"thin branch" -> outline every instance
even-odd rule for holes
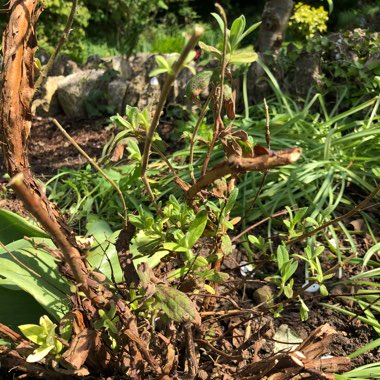
[[[194,198],[197,193],[211,184],[218,179],[230,174],[236,175],[250,171],[265,171],[272,168],[293,163],[299,159],[301,155],[301,149],[297,148],[293,148],[283,151],[273,152],[270,154],[257,156],[252,158],[246,158],[233,155],[226,161],[209,171],[196,182],[187,192],[187,199],[190,200]]]
[[[36,92],[39,88],[47,76],[59,52],[64,44],[68,38],[71,31],[76,11],[77,5],[78,0],[72,0],[72,6],[70,14],[68,17],[66,25],[61,37],[55,49],[48,62],[41,71],[40,75],[37,80],[34,86],[34,92]]]
[[[227,20],[226,15],[223,8],[217,3],[215,5],[223,20],[224,24],[224,29],[223,52],[221,60],[221,65],[220,82],[218,86],[219,91],[218,95],[219,97],[216,112],[214,116],[214,124],[213,137],[211,142],[208,148],[202,169],[202,176],[206,173],[211,156],[211,154],[214,148],[216,141],[219,136],[220,130],[220,126],[224,124],[221,118],[221,113],[223,104],[224,90],[224,82],[225,72],[227,64],[226,58],[227,52]]]
[[[52,121],[67,139],[79,152],[83,156],[87,159],[90,164],[106,179],[115,190],[119,196],[123,207],[124,223],[127,223],[127,208],[125,200],[123,195],[119,187],[103,170],[77,143],[68,133],[55,118],[51,118]]]
[[[154,116],[150,126],[147,132],[144,148],[141,170],[141,176],[148,192],[153,201],[155,198],[151,189],[146,173],[148,163],[154,134],[158,125],[160,116],[166,102],[166,100],[172,85],[179,73],[187,57],[195,46],[203,32],[203,28],[199,26],[196,26],[190,39],[178,59],[173,66],[171,74],[168,74],[162,90]]]
[[[277,217],[288,213],[288,210],[283,210],[269,216],[250,226],[236,236],[231,239],[232,242],[234,242],[241,238],[244,235],[250,231],[254,229],[260,225],[272,219]]]
[[[298,237],[293,239],[286,242],[286,245],[290,245],[298,242],[304,239],[312,236],[329,226],[337,223],[356,214],[357,213],[362,211],[366,208],[368,203],[380,193],[380,183],[366,198],[355,207],[351,210],[344,214],[332,220],[327,222],[311,231],[309,231]]]
[[[195,179],[193,166],[194,162],[194,149],[196,136],[198,132],[200,126],[207,112],[208,107],[211,101],[213,94],[213,92],[211,92],[208,97],[201,111],[201,113],[194,128],[190,143],[190,158],[189,162],[190,172],[190,176],[194,184],[197,180]]]

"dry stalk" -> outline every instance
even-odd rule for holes
[[[203,28],[197,25],[191,37],[178,59],[173,66],[172,73],[168,74],[162,89],[156,110],[155,111],[151,124],[147,132],[145,142],[142,162],[141,171],[141,176],[147,190],[152,200],[155,201],[155,198],[149,183],[146,173],[148,163],[152,145],[153,137],[158,125],[160,116],[165,104],[171,87],[179,73],[188,55],[194,48],[203,32]]]

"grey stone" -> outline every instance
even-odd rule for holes
[[[54,116],[62,112],[62,110],[58,101],[57,90],[59,83],[63,81],[66,78],[63,76],[48,76],[42,84],[39,93],[35,99],[32,104],[32,113],[35,115],[44,117],[47,116]]]
[[[59,102],[66,116],[73,118],[81,118],[89,116],[88,109],[87,110],[85,101],[93,90],[100,90],[104,83],[101,79],[105,73],[105,70],[85,70],[70,75],[60,82],[57,90]]]

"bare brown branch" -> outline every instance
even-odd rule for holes
[[[251,171],[265,171],[280,166],[287,165],[293,163],[299,159],[302,151],[298,148],[293,148],[287,150],[275,152],[271,152],[271,154],[261,155],[251,158],[239,157],[235,155],[230,156],[228,161],[226,161],[209,171],[196,182],[187,192],[187,199],[191,200],[203,189],[210,185],[216,180],[230,174],[236,175]]]

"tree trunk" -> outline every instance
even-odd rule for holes
[[[264,8],[257,49],[258,52],[263,53],[270,50],[276,57],[281,46],[284,39],[285,33],[294,4],[292,0],[267,0]]]
[[[284,39],[285,33],[294,4],[292,0],[267,0],[264,9],[262,16],[262,22],[258,41],[256,49],[262,62],[267,65],[271,65],[276,60],[280,48]],[[263,98],[269,96],[271,91],[267,81],[263,80],[265,73],[259,64],[255,63],[251,67],[249,73],[248,91],[250,99],[256,102],[262,101]]]
[[[69,264],[77,283],[80,283],[83,290],[88,292],[86,269],[76,245],[75,239],[58,209],[49,201],[35,179],[29,165],[27,153],[27,142],[30,132],[32,123],[31,102],[34,92],[34,56],[37,46],[35,31],[35,26],[42,9],[38,5],[38,0],[11,0],[9,5],[10,19],[3,36],[3,51],[4,57],[0,80],[1,86],[0,113],[0,142],[7,171],[12,178],[10,184],[18,197],[23,202],[24,206],[38,221],[50,235],[57,246],[61,249],[65,262]]]

